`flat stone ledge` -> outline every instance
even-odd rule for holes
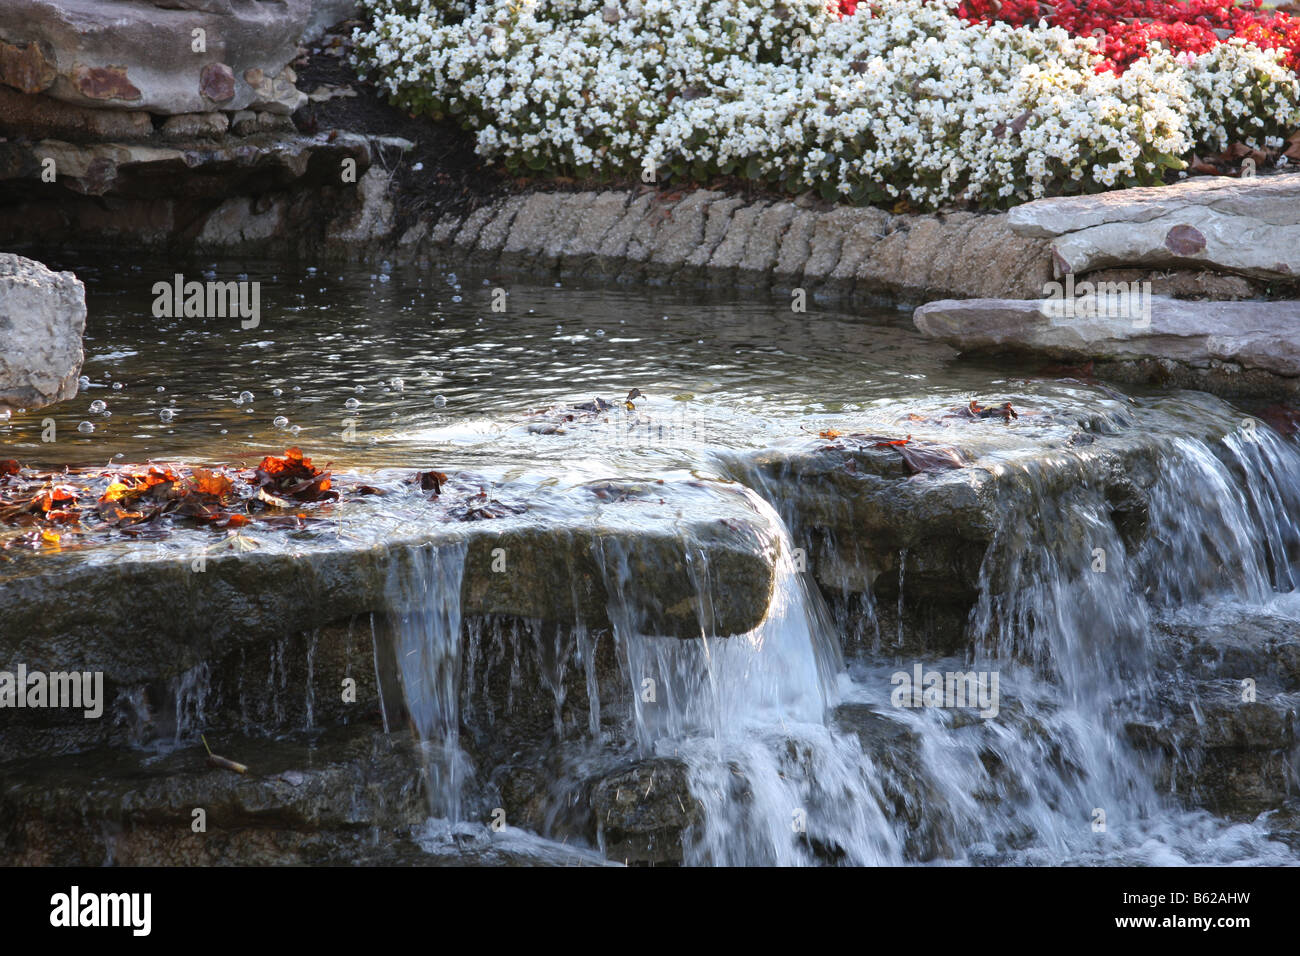
[[[1050,240],[1055,275],[1059,276],[1117,266],[1211,268],[1265,279],[1293,282],[1300,280],[1300,174],[1282,174],[1261,179],[1196,179],[1165,187],[1141,188],[1087,196],[1042,199],[1014,208],[1007,215],[1007,221],[1016,236]]]
[[[1021,300],[1003,299],[945,300],[928,303],[914,311],[914,323],[921,332],[964,352],[1017,352],[1035,354],[1055,359],[1116,361],[1167,360],[1196,368],[1207,368],[1216,363],[1230,363],[1246,371],[1258,371],[1285,379],[1300,379],[1300,301],[1188,301],[1152,296],[1149,314],[1131,318],[1124,314],[1062,316],[1062,300]]]

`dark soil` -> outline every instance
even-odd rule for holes
[[[437,122],[425,117],[415,118],[390,104],[373,84],[360,82],[350,62],[350,36],[358,21],[346,21],[302,53],[294,63],[298,88],[309,94],[324,86],[356,90],[357,96],[336,97],[323,102],[309,103],[292,116],[299,130],[308,134],[331,129],[366,135],[401,137],[415,144],[413,149],[401,156],[394,173],[397,192],[402,198],[402,219],[413,222],[420,214],[450,211],[466,213],[514,187],[512,183],[475,153],[473,134],[450,122]],[[380,156],[377,161],[392,164],[393,160]]]

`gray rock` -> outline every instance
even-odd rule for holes
[[[755,228],[769,203],[761,201],[736,209],[721,241],[718,245],[709,261],[709,266],[715,277],[731,279],[744,260],[746,249],[751,233]]]
[[[704,808],[690,792],[686,765],[672,758],[656,757],[639,762],[628,768],[603,777],[594,784],[591,795],[594,829],[590,836],[593,842],[602,841],[608,856],[613,860],[640,864],[681,863],[683,854],[682,840],[688,829],[702,820]]]
[[[357,183],[356,190],[360,200],[353,214],[346,221],[335,223],[330,229],[328,237],[335,241],[350,243],[363,243],[387,235],[393,225],[393,203],[389,193],[391,178],[387,172],[376,166],[367,170]]]
[[[654,197],[650,192],[631,200],[620,212],[618,219],[608,226],[602,238],[598,254],[598,264],[602,268],[625,257],[633,236],[651,210]]]
[[[778,202],[767,208],[756,221],[747,242],[739,267],[740,273],[757,273],[744,278],[751,283],[757,279],[761,284],[765,284],[776,265],[783,237],[798,210],[792,203]]]
[[[86,318],[85,294],[83,284],[70,272],[53,272],[40,263],[10,253],[0,253],[0,409],[36,409],[70,398],[77,393],[77,381],[83,361],[82,337]]]
[[[816,213],[806,210],[798,209],[781,239],[773,276],[774,280],[785,283],[797,283],[804,271],[805,266],[811,255],[811,241],[818,218]]]
[[[700,189],[690,193],[672,208],[670,217],[662,224],[655,238],[655,247],[650,255],[648,271],[653,275],[660,277],[670,275],[683,267],[689,255],[705,242],[705,232],[711,204],[725,197],[722,193]]]
[[[203,138],[218,139],[226,133],[230,125],[230,121],[226,114],[219,112],[180,114],[169,117],[163,124],[162,131],[164,138],[180,141]]]
[[[283,0],[274,4],[247,0],[217,0],[153,3],[142,0],[0,0],[0,81],[26,92],[42,92],[56,99],[80,106],[140,110],[167,115],[253,107],[291,112],[304,98],[293,86],[293,76],[286,66],[297,55],[298,43],[312,21],[314,0]],[[205,50],[195,50],[194,30],[203,30]]]
[[[503,202],[489,204],[476,208],[460,222],[458,230],[453,241],[455,246],[466,249],[474,248],[484,227],[497,215]]]
[[[1151,296],[1149,322],[1141,315],[1131,318],[1112,306],[1108,315],[1057,316],[1062,300],[944,300],[923,305],[913,313],[917,329],[964,352],[1020,352],[1071,360],[1093,358],[1108,360],[1167,359],[1195,367],[1206,367],[1212,362],[1232,362],[1248,370],[1259,370],[1287,378],[1300,377],[1300,340],[1295,333],[1300,324],[1300,301],[1192,302]],[[1099,311],[1107,309],[1098,297]]]
[[[1300,275],[1300,175],[1279,175],[1242,180],[1212,177],[1193,179],[1171,186],[1117,191],[1093,196],[1043,199],[1014,208],[1007,217],[1017,235],[1052,239],[1056,276],[1115,266],[1185,266],[1210,267],[1264,278],[1296,280]]]
[[[838,266],[846,237],[857,221],[857,209],[839,208],[827,213],[818,214],[809,241],[810,250],[804,268],[804,275],[808,281],[820,281],[832,275]]]
[[[40,139],[50,138],[78,142],[91,140],[133,141],[151,137],[154,131],[148,112],[113,109],[96,109],[68,104],[44,95],[28,95],[0,86],[0,135]]]
[[[872,255],[875,245],[883,239],[891,222],[891,216],[878,209],[852,209],[840,228],[844,229],[837,264],[827,277],[836,285],[851,287],[862,263]]]
[[[573,195],[550,193],[535,193],[525,198],[511,221],[508,234],[502,248],[503,261],[517,263],[524,263],[539,254],[544,254],[551,243],[556,240],[554,234],[554,224],[560,209],[575,199]]]
[[[717,198],[709,204],[707,218],[705,223],[703,241],[686,256],[686,266],[696,270],[702,270],[709,266],[715,252],[728,233],[735,212],[744,206],[744,201],[736,197]]]
[[[493,253],[501,252],[509,238],[511,228],[516,218],[530,197],[514,196],[493,205],[493,214],[483,224],[477,235],[475,246],[478,250]]]

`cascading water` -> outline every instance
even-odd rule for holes
[[[739,476],[758,490],[740,489],[770,535],[764,546],[777,556],[774,592],[766,619],[750,633],[720,638],[713,627],[707,554],[684,536],[682,559],[695,585],[700,636],[690,639],[652,633],[625,541],[598,538],[595,546],[619,668],[626,739],[640,757],[681,760],[701,817],[683,836],[684,862],[702,865],[884,864],[919,861],[1056,863],[1089,859],[1154,863],[1290,859],[1258,826],[1226,823],[1158,791],[1152,759],[1126,740],[1126,723],[1155,713],[1163,652],[1158,622],[1208,599],[1230,599],[1265,612],[1278,593],[1294,588],[1300,545],[1300,451],[1265,429],[1248,437],[1233,432],[1217,444],[1184,437],[1160,442],[1138,512],[1091,476],[1099,465],[1086,447],[1003,469],[993,507],[999,522],[980,571],[982,590],[968,620],[968,651],[960,658],[914,661],[879,640],[846,666],[840,655],[842,627],[802,567],[775,488],[747,473]],[[567,671],[581,673],[587,689],[586,746],[564,766],[575,775],[599,762],[593,754],[612,743],[602,713],[593,637],[581,619],[568,629],[516,623],[510,635],[470,622],[470,649],[461,660],[459,593],[465,550],[421,548],[389,579],[391,644],[408,713],[426,752],[432,813],[456,821],[472,769],[460,745],[460,721],[475,716],[471,688],[493,654],[510,671],[509,694],[553,697],[553,730],[563,737]],[[918,663],[931,670],[998,674],[997,720],[945,708],[899,708],[891,697],[896,675]],[[582,799],[580,786],[556,782],[544,832]],[[521,682],[519,652],[526,648],[543,664],[532,687]],[[872,619],[858,629],[880,633]],[[871,614],[869,594],[858,609]]]
[[[459,709],[461,613],[460,598],[466,550],[462,544],[439,547],[412,547],[405,550],[406,562],[396,562],[390,569],[388,585],[391,612],[385,623],[390,633],[383,645],[378,638],[375,646],[391,647],[407,714],[419,741],[425,763],[425,782],[432,814],[455,822],[460,820],[462,793],[469,764],[460,747],[460,716]]]
[[[776,558],[776,579],[768,616],[749,634],[715,638],[706,608],[701,608],[701,637],[691,641],[645,634],[636,625],[626,591],[630,585],[625,554],[603,555],[611,618],[634,700],[632,716],[637,740],[647,752],[684,761],[692,793],[703,806],[703,822],[686,837],[685,862],[696,865],[794,865],[815,862],[819,853],[832,852],[849,863],[869,864],[901,861],[901,847],[881,808],[883,800],[872,763],[852,738],[834,736],[826,726],[827,709],[836,702],[840,652],[825,604],[794,563],[795,548],[784,523],[771,505],[752,492],[744,492],[752,507],[764,519]],[[703,554],[697,553],[691,562],[698,594],[708,594]],[[650,701],[644,691],[651,686],[656,692]]]

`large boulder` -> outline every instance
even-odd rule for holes
[[[0,82],[27,94],[41,93],[58,100],[85,107],[137,110],[166,115],[252,108],[290,113],[305,101],[288,66],[297,54],[298,43],[313,22],[314,0],[283,0],[273,3],[239,0],[0,0]]]
[[[1023,238],[1050,239],[1056,276],[1118,266],[1213,268],[1267,279],[1300,280],[1300,175],[1288,174],[1264,178],[1232,179],[1208,178],[1190,180],[1172,186],[1131,189],[1097,195],[1041,199],[1010,210],[1007,220],[1012,231]]]
[[[71,397],[77,393],[77,383],[83,359],[82,340],[86,317],[84,285],[70,272],[52,272],[40,263],[14,254],[0,253],[0,411],[39,408]]]

